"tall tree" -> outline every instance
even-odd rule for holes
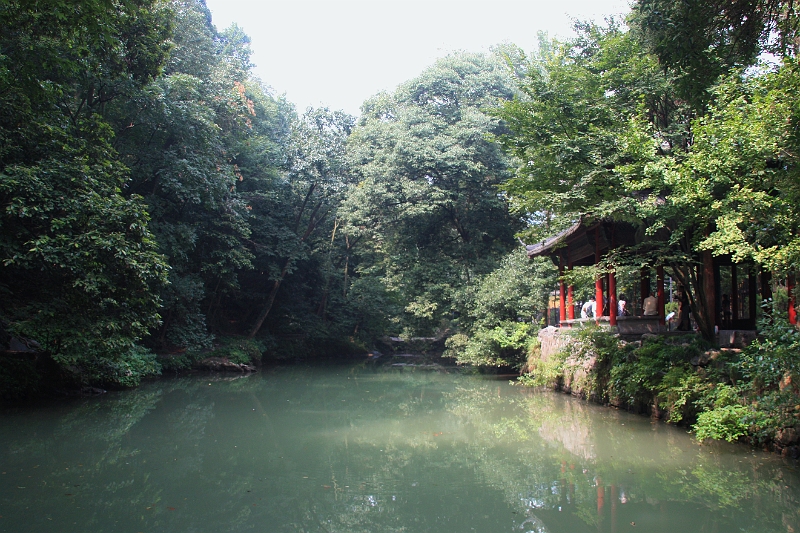
[[[785,274],[800,268],[800,191],[798,177],[798,143],[797,128],[800,123],[800,112],[795,95],[800,86],[800,71],[792,60],[779,68],[763,71],[757,75],[744,75],[736,71],[714,87],[712,104],[707,115],[696,121],[693,128],[694,142],[688,158],[680,168],[670,202],[676,212],[683,213],[683,218],[713,221],[710,230],[697,245],[699,249],[718,255],[731,255],[735,261],[754,261],[773,271]]]
[[[261,158],[262,168],[248,167],[244,171],[240,164],[252,160],[254,151],[271,151],[275,141],[266,130],[278,108],[260,85],[251,79],[249,39],[236,25],[220,33],[212,24],[210,12],[202,0],[175,0],[171,4],[176,15],[174,47],[164,73],[130,99],[110,111],[118,130],[117,145],[133,173],[126,192],[141,195],[147,200],[159,249],[170,261],[169,285],[162,293],[164,323],[150,341],[158,349],[200,349],[209,346],[213,338],[206,316],[215,311],[223,294],[238,290],[238,272],[252,268],[253,252],[250,248],[251,216],[243,190],[272,186],[262,176],[272,174],[279,161]]]
[[[648,49],[658,57],[662,65],[676,75],[675,83],[679,96],[690,101],[701,114],[711,97],[708,90],[720,76],[728,73],[731,69],[752,65],[763,50],[780,55],[793,55],[797,53],[799,22],[797,8],[793,0],[689,0],[678,2],[667,0],[639,0],[633,6],[630,23]]]
[[[646,248],[626,257],[619,254],[613,259],[671,266],[675,276],[690,290],[695,318],[706,337],[714,337],[714,299],[708,289],[712,253],[698,245],[708,236],[713,220],[707,211],[679,208],[681,195],[688,193],[681,172],[692,145],[691,120],[697,111],[677,96],[674,78],[660,67],[655,56],[648,54],[636,34],[613,22],[609,26],[583,25],[576,40],[547,45],[532,63],[529,76],[521,86],[526,96],[506,105],[498,115],[508,122],[511,133],[499,137],[499,142],[523,163],[506,185],[509,195],[536,217],[537,213],[564,226],[584,216],[631,222],[649,237]]]
[[[379,94],[364,104],[362,117],[348,147],[351,165],[360,180],[349,194],[343,210],[351,233],[366,235],[370,253],[377,253],[381,282],[397,294],[405,309],[405,323],[409,330],[429,331],[454,311],[454,294],[477,275],[490,271],[513,243],[513,232],[518,226],[494,187],[507,177],[508,162],[497,146],[487,142],[485,135],[501,131],[501,122],[487,115],[483,110],[513,96],[513,80],[500,53],[490,55],[456,54],[440,60],[418,77],[400,86],[393,95]]]
[[[555,216],[570,224],[582,214],[634,220],[638,217],[638,201],[632,192],[650,192],[659,184],[646,182],[644,167],[658,155],[667,155],[688,145],[687,135],[688,113],[671,96],[670,79],[662,74],[654,58],[645,54],[639,44],[623,25],[614,22],[606,28],[591,24],[579,26],[580,36],[568,42],[544,41],[538,54],[531,59],[527,76],[521,83],[522,97],[505,103],[497,115],[508,124],[508,130],[495,138],[519,163],[515,176],[505,182],[503,187],[516,207],[532,217]]]
[[[139,355],[134,345],[158,320],[158,293],[165,280],[166,268],[148,228],[148,216],[141,196],[121,194],[130,173],[112,146],[113,131],[101,114],[110,103],[128,97],[160,74],[170,48],[171,12],[161,2],[145,0],[118,2],[101,0],[75,3],[53,0],[38,2],[5,2],[0,11],[0,203],[3,207],[0,216],[3,296],[0,312],[5,333],[35,338],[63,368],[82,368],[90,378],[112,382],[135,381],[145,370],[131,366]]]
[[[251,339],[258,334],[271,310],[283,281],[301,259],[307,258],[310,252],[309,244],[324,222],[332,220],[349,178],[344,159],[345,143],[354,125],[354,118],[341,112],[321,108],[308,110],[293,126],[288,146],[286,181],[278,190],[281,206],[277,213],[283,220],[275,220],[270,210],[274,205],[265,197],[251,203],[255,215],[268,223],[263,229],[278,234],[273,236],[257,233],[253,238],[270,247],[260,251],[257,261],[261,277],[258,289],[261,301],[248,335]]]

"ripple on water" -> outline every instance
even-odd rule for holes
[[[161,380],[131,391],[42,408],[20,409],[0,414],[0,531],[255,531],[442,531],[619,531],[634,524],[639,531],[786,531],[798,528],[798,475],[794,464],[741,446],[722,444],[700,446],[684,430],[561,395],[510,386],[507,382],[463,375],[340,366],[278,369],[241,379],[182,378]]]

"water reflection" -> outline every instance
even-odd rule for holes
[[[734,445],[699,446],[682,430],[557,394],[514,387],[507,383],[454,374],[358,366],[278,369],[239,379],[188,378],[158,381],[134,391],[42,408],[5,410],[0,427],[0,531],[208,531],[333,532],[514,531],[535,532],[630,531],[794,531],[798,529],[798,477],[794,463]]]

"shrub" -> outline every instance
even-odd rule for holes
[[[664,376],[657,388],[657,399],[659,403],[659,408],[667,411],[667,420],[672,423],[686,422],[690,423],[695,420],[700,406],[713,385],[705,380],[688,364],[671,367]]]
[[[685,380],[685,374],[689,369],[688,361],[692,357],[700,353],[699,343],[693,339],[689,340],[682,338],[673,342],[660,337],[643,340],[641,347],[617,355],[610,370],[609,394],[620,399],[629,405],[648,404],[659,396],[666,402],[677,401],[683,396],[685,401],[688,397],[682,388],[689,386],[688,382],[681,386],[681,380]],[[670,374],[670,381],[662,388],[662,381]],[[671,387],[678,387],[673,391],[667,390]],[[668,411],[673,411],[672,406],[667,406]]]
[[[174,354],[159,354],[158,361],[161,366],[163,372],[177,372],[190,369],[196,360],[192,355],[185,352]]]
[[[209,356],[224,358],[235,364],[260,364],[264,347],[259,341],[242,337],[229,337],[220,339],[220,345],[211,352]]]
[[[729,442],[732,442],[747,434],[748,429],[747,418],[749,411],[747,407],[740,405],[725,405],[699,414],[697,423],[693,427],[697,439],[702,441],[709,439],[725,440]]]
[[[546,361],[541,359],[541,347],[537,337],[534,342],[531,342],[528,348],[528,359],[524,369],[526,373],[522,375],[518,378],[518,382],[523,385],[532,387],[545,386],[553,386],[557,384],[562,377],[564,372],[564,365],[568,352],[563,350],[554,355]]]
[[[134,345],[127,352],[116,357],[95,357],[87,358],[74,367],[76,380],[84,384],[100,384],[107,387],[136,387],[146,377],[160,374],[162,368],[155,355],[149,349]]]
[[[743,377],[752,382],[755,391],[776,386],[785,375],[796,376],[800,375],[800,331],[783,318],[775,317],[771,320],[762,320],[759,324],[760,336],[744,350],[741,356],[739,367]]]
[[[528,351],[529,346],[538,344],[532,324],[506,320],[491,328],[478,327],[470,336],[463,334],[456,334],[447,339],[444,356],[456,358],[458,364],[470,364],[482,366],[508,366],[520,368],[524,365]]]
[[[782,390],[775,390],[759,396],[755,396],[751,404],[750,411],[745,420],[749,427],[749,434],[755,444],[763,444],[773,440],[779,429],[796,426],[800,410],[797,406],[800,400],[795,392],[789,389]]]

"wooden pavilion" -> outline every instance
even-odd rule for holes
[[[592,321],[585,319],[576,319],[573,286],[565,284],[564,273],[574,267],[598,265],[613,249],[643,244],[645,238],[644,231],[629,223],[584,217],[564,231],[539,243],[526,246],[528,258],[549,256],[559,268],[559,322],[562,327]],[[755,330],[757,281],[754,264],[732,263],[730,256],[713,257],[708,263],[701,266],[704,277],[704,291],[712,306],[707,306],[713,316],[718,330]],[[613,269],[595,279],[596,317],[592,320],[597,323],[606,322],[621,333],[666,332],[665,309],[666,300],[664,266],[656,265],[655,295],[657,299],[657,315],[617,316],[617,278]],[[651,294],[651,269],[642,269],[640,299]],[[761,286],[762,297],[767,298],[772,295],[768,275],[762,273]],[[790,321],[793,317],[794,306],[789,305]]]

